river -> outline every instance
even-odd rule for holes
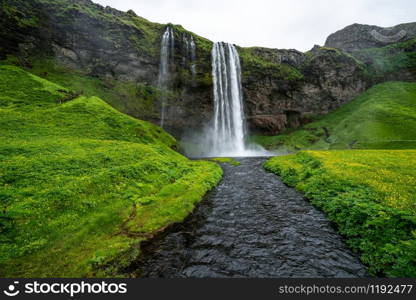
[[[220,184],[208,194],[194,212],[184,223],[177,225],[144,246],[142,259],[136,263],[136,276],[149,277],[248,277],[253,278],[284,277],[367,277],[366,268],[360,262],[358,257],[349,250],[343,239],[335,230],[322,212],[313,207],[300,193],[282,183],[277,176],[264,170],[262,165],[266,158],[239,158],[240,166],[223,164],[224,176]]]

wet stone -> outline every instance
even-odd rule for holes
[[[142,250],[145,254],[137,265],[137,275],[145,277],[300,277],[363,277],[368,276],[365,268],[360,262],[357,256],[348,249],[340,235],[333,229],[323,213],[316,209],[297,192],[283,184],[274,174],[268,173],[262,168],[263,158],[239,158],[240,166],[223,165],[224,176],[219,186],[209,193],[187,221],[156,239]]]

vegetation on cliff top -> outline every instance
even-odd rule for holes
[[[416,74],[416,39],[412,39],[407,41],[390,45],[384,47],[364,49],[354,53],[354,56],[366,63],[368,75],[372,81],[377,82],[382,81],[393,75],[400,76],[400,73]]]
[[[350,102],[328,114],[320,117],[314,122],[305,125],[298,130],[292,130],[279,136],[269,137],[253,137],[253,140],[258,142],[270,149],[275,148],[292,151],[303,149],[346,149],[350,148],[373,149],[411,149],[416,148],[416,104],[416,84],[403,82],[388,82],[374,86]]]
[[[238,47],[238,51],[240,56],[242,67],[243,77],[252,77],[260,74],[264,75],[267,74],[273,78],[290,81],[295,80],[302,79],[303,77],[302,73],[297,69],[287,64],[274,62],[270,60],[265,59],[259,56],[256,52],[257,47],[252,47],[246,48]]]
[[[175,140],[157,126],[131,118],[118,112],[97,97],[78,96],[67,89],[12,66],[0,66],[0,126],[2,134],[0,138],[0,233],[0,272],[3,277],[11,276],[34,277],[127,276],[122,272],[140,252],[139,243],[170,224],[181,221],[208,190],[218,182],[221,176],[221,168],[214,163],[205,161],[190,161],[171,149],[175,144]]]
[[[265,168],[281,176],[283,181],[303,192],[308,199],[316,206],[324,211],[329,219],[336,225],[340,233],[346,237],[347,243],[353,250],[361,255],[361,259],[369,268],[370,274],[397,277],[416,277],[416,170],[414,166],[416,162],[416,150],[345,150],[343,151],[312,151],[300,152],[294,155],[275,157],[266,162]]]

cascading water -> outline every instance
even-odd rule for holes
[[[183,57],[183,63],[184,65],[188,64],[192,76],[192,80],[193,84],[195,82],[196,70],[195,57],[196,59],[196,47],[193,36],[189,34],[184,34],[183,37],[184,50]]]
[[[212,71],[213,81],[214,111],[212,138],[212,146],[210,150],[210,155],[217,156],[244,156],[246,151],[245,142],[245,122],[244,118],[241,85],[241,69],[239,56],[234,46],[227,43],[220,42],[214,44],[212,51]]]
[[[184,153],[191,157],[239,157],[264,156],[277,155],[263,149],[260,145],[254,144],[248,144],[246,140],[246,123],[244,113],[243,99],[241,79],[241,72],[240,59],[237,50],[233,45],[222,42],[218,42],[213,45],[212,53],[212,67],[213,89],[214,115],[211,122],[204,128],[203,132],[195,132],[184,136],[181,141]]]
[[[172,28],[168,26],[162,37],[161,43],[160,54],[159,79],[158,77],[158,87],[161,92],[161,117],[160,126],[163,127],[164,125],[166,110],[167,95],[170,81],[170,61],[173,60],[174,52],[174,34]]]
[[[192,35],[190,37],[189,46],[191,66],[190,69],[191,69],[192,79],[193,83],[195,81],[196,69],[195,59],[196,57],[196,46],[193,38]]]

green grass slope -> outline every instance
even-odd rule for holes
[[[352,54],[361,61],[363,61],[367,66],[368,77],[375,82],[383,81],[387,78],[402,78],[405,74],[405,77],[415,79],[416,71],[416,38],[404,42],[396,43],[384,47],[363,49]]]
[[[293,130],[278,136],[272,137],[257,136],[252,139],[270,149],[277,148],[291,151],[303,149],[348,149],[352,148],[381,149],[401,149],[416,148],[416,83],[396,82],[388,82],[374,86],[350,102],[298,130]]]
[[[346,237],[348,245],[356,252],[360,253],[361,259],[369,268],[369,272],[374,275],[397,277],[416,277],[416,168],[416,150],[336,150],[332,151],[302,151],[293,155],[275,157],[266,162],[265,168],[279,175],[285,183],[303,192],[310,202],[325,212],[329,220],[336,225],[340,233]]]
[[[217,164],[205,161],[190,161],[173,150],[175,139],[156,126],[121,114],[97,97],[76,96],[67,89],[12,66],[0,66],[0,276],[48,277],[113,276],[129,276],[123,271],[140,253],[139,243],[170,224],[183,220],[205,193],[221,179],[221,169]]]
[[[312,204],[325,212],[327,216],[347,239],[347,243],[353,250],[361,255],[361,259],[369,268],[369,272],[374,275],[397,277],[416,277],[416,173],[415,169],[416,145],[416,84],[404,82],[387,82],[374,86],[350,102],[328,114],[321,117],[297,130],[292,130],[275,137],[256,136],[251,138],[269,148],[278,149],[283,152],[292,152],[304,149],[333,151],[302,151],[295,154],[271,158],[265,165],[266,169],[279,175],[285,183],[303,192]]]

